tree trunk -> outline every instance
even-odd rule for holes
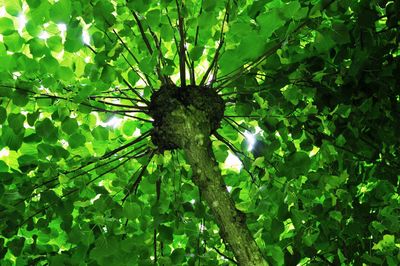
[[[204,145],[200,145],[194,141],[185,147],[184,149],[188,163],[191,165],[193,172],[193,181],[198,186],[202,196],[205,200],[213,213],[220,230],[220,235],[231,248],[239,265],[248,266],[263,266],[268,264],[262,255],[245,222],[245,214],[236,209],[235,205],[228,192],[220,171],[211,148],[211,142],[209,138],[205,138]]]

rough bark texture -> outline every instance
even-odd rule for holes
[[[202,146],[196,145],[189,145],[185,150],[186,157],[193,170],[193,180],[200,190],[203,198],[208,204],[214,215],[216,221],[219,226],[221,236],[230,246],[235,255],[239,265],[252,265],[256,266],[267,265],[258,247],[246,225],[244,214],[237,210],[227,190],[216,162],[212,151],[209,139]]]
[[[220,229],[220,235],[231,248],[239,265],[248,266],[261,266],[268,265],[263,257],[246,224],[245,215],[236,209],[235,205],[228,192],[212,150],[210,136],[218,127],[223,115],[224,108],[223,101],[217,93],[206,87],[174,88],[163,87],[158,93],[153,95],[150,112],[154,120],[153,125],[155,130],[152,136],[152,140],[159,148],[161,152],[165,150],[179,148],[184,150],[188,162],[192,167],[192,175],[194,183],[199,187],[201,194],[214,214],[215,219]]]

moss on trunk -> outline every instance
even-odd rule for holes
[[[179,148],[184,150],[188,162],[192,168],[192,180],[198,187],[203,197],[214,214],[215,220],[220,229],[220,234],[235,255],[239,265],[252,266],[259,266],[268,265],[263,257],[246,224],[245,215],[236,209],[235,205],[228,192],[212,150],[210,137],[212,133],[216,131],[223,116],[224,103],[218,94],[210,88],[204,87],[188,87],[184,88],[170,87],[163,87],[153,95],[149,113],[153,116],[154,131],[152,137],[153,142],[158,146],[160,151]]]
[[[194,183],[198,186],[204,199],[213,213],[220,230],[220,235],[230,247],[234,253],[239,265],[255,265],[259,266],[267,264],[263,257],[246,224],[245,215],[236,209],[235,205],[228,192],[213,154],[211,146],[210,140],[206,140],[202,146],[196,145],[190,145],[184,149],[188,163],[192,166]]]

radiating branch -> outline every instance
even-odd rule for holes
[[[186,85],[186,71],[185,64],[186,60],[185,45],[185,36],[184,23],[184,19],[181,13],[181,7],[178,2],[178,0],[175,0],[177,8],[178,16],[178,21],[179,25],[178,25],[180,37],[179,48],[179,57],[180,73],[181,87],[185,87]]]
[[[146,35],[142,24],[139,18],[134,10],[131,11],[131,12],[134,17],[135,20],[139,28],[139,30],[141,34],[142,38],[145,43],[146,46],[148,50],[151,55],[153,54],[153,49],[152,49],[149,41]]]
[[[118,156],[113,159],[100,164],[96,165],[91,168],[86,170],[82,170],[84,168],[89,166],[94,163],[104,160],[100,158],[99,160],[92,161],[76,169],[66,172],[60,174],[63,174],[68,175],[78,171],[81,170],[83,171],[69,178],[68,181],[71,181],[94,170],[110,164],[110,163],[114,162],[123,158],[128,158],[130,159],[135,158],[139,158],[142,156],[143,150],[139,151],[137,151],[145,146],[147,145],[145,144],[142,145],[120,156]],[[30,198],[31,198],[51,189],[56,187],[59,183],[55,183],[44,190],[30,195],[27,197],[16,203],[16,205],[18,205],[23,202],[24,202]],[[54,182],[59,180],[60,173],[46,181],[34,186],[34,190]],[[131,154],[136,151],[138,152],[133,155],[127,157],[127,155]]]
[[[211,248],[221,256],[226,259],[235,264],[238,265],[238,263],[232,258],[224,254],[215,247],[214,246]]]
[[[243,169],[248,173],[253,183],[255,182],[255,179],[252,173],[246,168],[244,163],[240,156],[241,155],[249,159],[251,159],[250,158],[237,148],[222,136],[217,132],[214,132],[213,134],[217,139],[225,144],[235,155],[240,161],[242,164],[243,165]]]
[[[224,121],[229,125],[241,135],[244,137],[246,136],[236,127],[232,124],[231,123],[227,118],[224,118]],[[235,121],[231,121],[235,123],[237,122]]]
[[[141,170],[136,179],[133,183],[131,187],[126,194],[122,200],[122,205],[128,197],[128,196],[134,192],[136,195],[138,187],[142,179],[145,172],[153,157],[155,153],[155,150],[151,150],[150,153],[148,160],[146,163],[147,164],[142,165]],[[135,174],[131,177],[133,178],[135,175]]]
[[[244,67],[243,65],[239,67],[227,74],[221,79],[219,80],[224,80],[217,86],[216,87],[217,91],[219,91],[224,87],[232,83],[238,79],[244,74],[255,68],[270,56],[274,54],[279,48],[281,48],[285,40],[281,40],[276,44],[274,45],[251,63],[247,63],[247,66]]]
[[[214,68],[218,61],[220,50],[222,47],[224,43],[224,30],[225,22],[229,22],[226,20],[228,19],[229,5],[230,1],[228,0],[225,9],[225,11],[222,23],[221,28],[220,36],[218,46],[215,52],[213,59],[205,73],[200,83],[200,86],[204,86],[208,79],[211,72]]]

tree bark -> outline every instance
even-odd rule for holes
[[[235,205],[228,192],[220,171],[212,151],[210,139],[206,137],[202,146],[196,140],[184,148],[185,153],[188,163],[191,165],[193,173],[192,177],[195,184],[199,187],[202,197],[207,203],[213,213],[220,230],[220,235],[231,248],[239,265],[248,266],[261,266],[268,265],[254,239],[246,224],[245,218],[245,214],[236,209]]]

